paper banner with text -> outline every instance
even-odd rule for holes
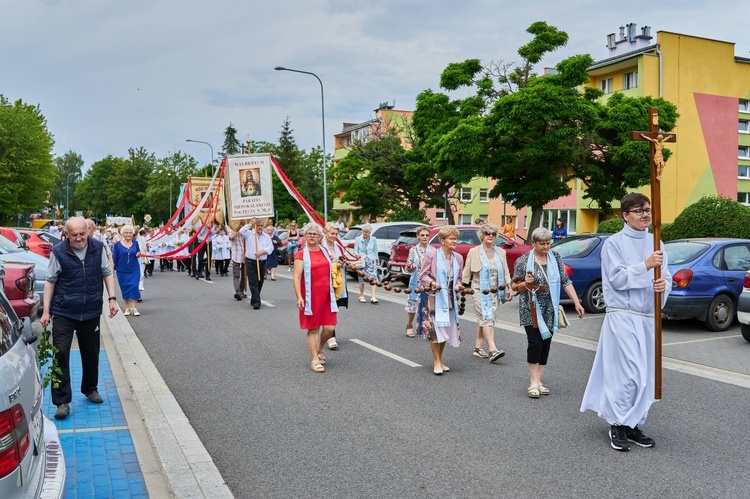
[[[212,187],[213,179],[208,177],[190,177],[187,187],[189,188],[189,194],[188,201],[184,207],[186,218],[199,204],[208,191],[208,198],[200,210],[192,218],[191,225],[195,225],[199,222],[203,222],[210,207],[214,205],[213,196],[218,194],[220,197],[218,202],[215,219],[218,224],[223,225],[225,221],[223,208],[224,204],[224,198],[223,189]],[[220,184],[220,180],[214,183]]]
[[[274,209],[272,183],[271,160],[269,154],[251,154],[247,155],[239,155],[227,156],[224,174],[228,196],[228,214],[230,220],[245,219],[256,217],[274,217]]]

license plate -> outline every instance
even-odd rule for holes
[[[43,433],[43,425],[42,412],[41,407],[36,413],[33,418],[30,425],[31,432],[31,436],[37,447],[41,447],[42,443]]]

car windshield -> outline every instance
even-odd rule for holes
[[[669,265],[680,265],[688,263],[694,260],[709,250],[710,245],[704,242],[694,241],[678,241],[674,242],[665,243],[664,248],[667,255]]]
[[[587,256],[597,247],[601,240],[597,237],[588,237],[582,238],[567,239],[558,243],[553,245],[551,248],[563,258],[583,258]]]
[[[352,240],[359,236],[362,232],[360,228],[351,228],[340,238],[343,240]]]
[[[418,244],[418,238],[414,232],[406,232],[401,234],[395,242],[396,245],[403,244]]]
[[[16,244],[12,242],[3,236],[0,235],[0,253],[6,254],[7,253],[13,253],[26,252]]]
[[[49,243],[53,245],[58,243],[62,240],[48,233],[42,232],[38,232],[40,233],[37,233],[40,238]]]

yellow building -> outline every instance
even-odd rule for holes
[[[655,44],[650,34],[650,26],[643,27],[637,35],[635,23],[620,28],[619,36],[614,33],[607,36],[608,58],[597,62],[589,68],[590,86],[602,89],[605,93],[604,100],[616,92],[622,92],[629,96],[644,96],[661,97],[676,105],[680,115],[675,130],[678,142],[665,145],[673,153],[667,162],[662,181],[662,220],[669,223],[686,207],[706,195],[721,195],[750,205],[750,59],[736,56],[734,52],[734,43],[663,31],[657,32]],[[596,209],[587,209],[580,190],[576,192],[578,232],[593,231],[602,215]],[[649,186],[642,191],[649,195]]]

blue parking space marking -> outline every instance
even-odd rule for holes
[[[130,431],[127,426],[121,402],[117,392],[112,371],[105,351],[101,349],[98,390],[105,402],[101,404],[90,403],[80,392],[81,368],[80,353],[73,349],[70,359],[73,399],[70,405],[70,414],[65,420],[59,421],[52,418],[57,408],[52,404],[49,387],[45,392],[44,412],[54,421],[60,433],[60,440],[66,463],[67,477],[65,487],[65,498],[120,498],[147,499],[148,495]]]

